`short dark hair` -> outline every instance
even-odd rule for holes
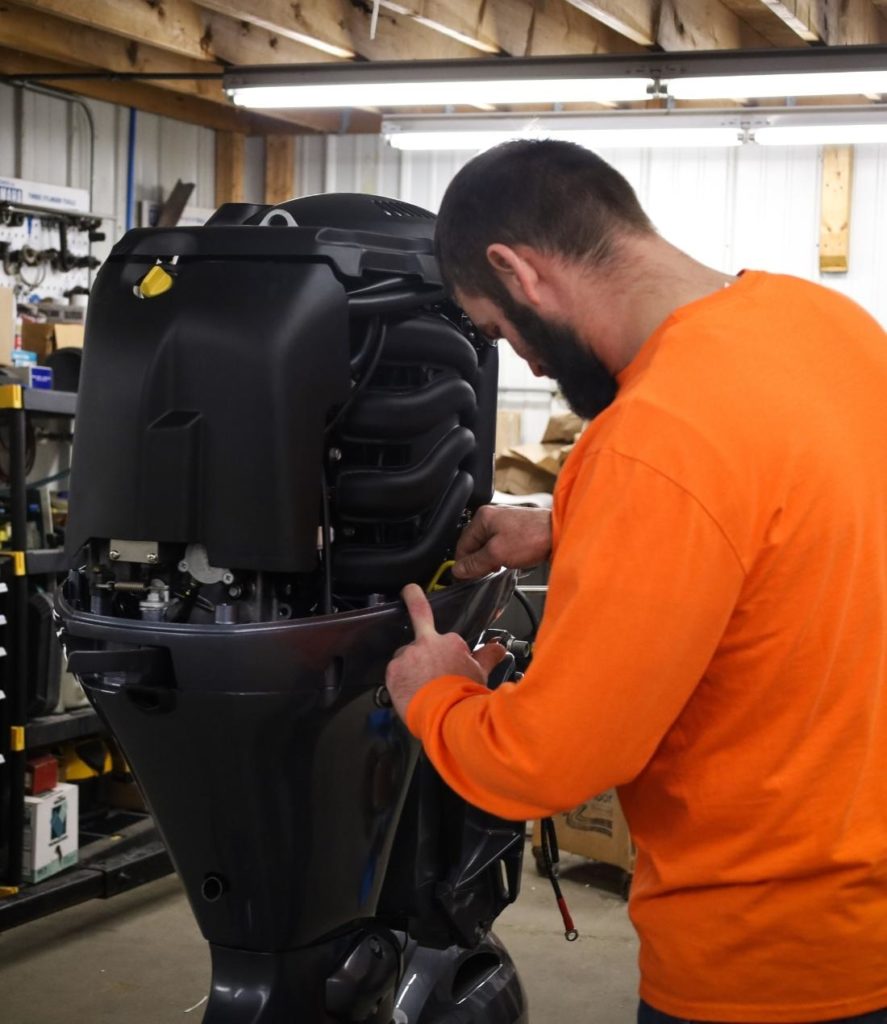
[[[446,286],[469,295],[499,296],[502,286],[486,256],[486,248],[495,241],[510,245],[525,244],[546,252],[601,265],[613,255],[615,238],[622,232],[651,233],[655,230],[627,180],[614,168],[591,151],[574,143],[552,140],[519,140],[503,143],[475,157],[458,172],[446,190],[439,213],[435,235],[436,254]]]

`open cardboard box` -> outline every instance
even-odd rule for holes
[[[541,442],[514,446],[503,450],[496,457],[496,489],[509,494],[519,495],[543,492],[552,493],[561,467],[572,449],[585,424],[579,417],[572,413],[563,413],[550,418]]]
[[[36,353],[39,361],[43,361],[57,349],[70,347],[82,348],[84,340],[84,325],[79,323],[41,323],[25,320],[22,325],[22,348]]]

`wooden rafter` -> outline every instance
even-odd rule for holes
[[[21,0],[25,6],[89,26],[93,26],[123,37],[140,41],[149,40],[154,47],[199,60],[211,59],[213,55],[204,38],[205,27],[201,9],[188,0],[164,0],[163,5],[125,0]]]
[[[223,71],[220,64],[188,57],[103,31],[82,23],[66,21],[44,12],[26,8],[13,3],[4,2],[0,11],[0,45],[65,62],[105,68],[115,72],[198,74]],[[215,102],[227,102],[219,81],[202,80],[172,80],[165,84],[170,89]]]
[[[656,45],[656,40],[659,4],[650,0],[635,0],[635,2],[620,2],[620,0],[567,0],[574,7],[611,28],[618,33],[644,46]]]
[[[385,6],[380,12],[375,38],[371,38],[371,22],[370,5],[356,5],[347,0],[302,0],[297,5],[285,0],[252,0],[248,4],[240,0],[199,0],[202,6],[232,18],[243,20],[280,36],[303,44],[310,40],[335,52],[341,57],[354,56],[371,59],[461,58],[479,56],[476,49],[440,33],[408,16],[395,14]]]
[[[628,53],[642,51],[643,47],[620,35],[607,26],[596,21],[563,0],[534,0],[525,48],[514,56],[547,56],[561,54]]]
[[[817,41],[818,37],[799,23],[783,16],[781,0],[727,0],[723,0],[724,4],[742,20],[748,24],[773,46],[785,48],[804,46]]]
[[[718,0],[663,0],[656,42],[666,50],[685,50],[736,49],[768,46],[767,40]]]
[[[887,42],[887,21],[884,16],[887,4],[884,0],[723,0],[741,17],[755,25],[778,45],[792,45],[783,37],[770,35],[774,17],[789,32],[804,43],[824,43],[831,45],[871,44]]]
[[[193,96],[162,90],[139,82],[90,79],[66,79],[49,83],[54,87],[79,95],[136,108],[148,112],[224,131],[258,134],[271,130],[280,131],[280,122],[225,106]],[[71,64],[0,47],[0,74],[38,76],[42,74],[76,73],[84,71],[84,66]]]

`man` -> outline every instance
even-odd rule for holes
[[[456,300],[486,335],[507,338],[536,372],[555,376],[578,413],[593,418],[561,473],[552,512],[483,508],[458,543],[455,576],[472,579],[500,566],[531,566],[554,550],[547,606],[530,670],[521,682],[488,692],[483,680],[498,655],[488,647],[473,658],[459,638],[436,634],[429,605],[417,586],[405,590],[417,640],[392,660],[386,681],[396,706],[446,781],[469,801],[509,819],[536,818],[617,786],[639,851],[629,911],[641,938],[641,1021],[746,1022],[887,1021],[887,648],[887,338],[877,323],[850,300],[800,279],[754,272],[732,277],[701,265],[657,236],[626,181],[596,155],[561,142],[516,142],[478,156],[455,177],[442,203],[437,236],[439,262]]]

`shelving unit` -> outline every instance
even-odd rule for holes
[[[52,732],[57,728],[97,730],[98,720],[96,716],[73,719],[41,732],[40,719],[29,732],[27,717],[28,657],[27,609],[29,597],[28,579],[36,575],[56,575],[65,571],[66,563],[62,549],[27,550],[27,463],[26,442],[28,417],[74,417],[77,396],[71,393],[32,389],[15,384],[0,385],[0,415],[9,427],[9,506],[11,522],[10,546],[0,551],[6,578],[5,610],[6,623],[2,628],[4,654],[2,671],[5,712],[0,748],[4,761],[0,766],[0,807],[4,811],[0,829],[0,843],[4,848],[3,873],[0,877],[0,895],[11,895],[18,891],[22,877],[25,763],[28,749],[56,739]]]
[[[125,822],[106,837],[82,837],[79,865],[34,885],[22,886],[25,763],[28,752],[103,732],[102,721],[91,707],[28,718],[28,652],[27,613],[30,578],[60,576],[69,566],[63,549],[27,549],[26,441],[28,417],[74,417],[78,398],[71,393],[30,389],[13,384],[0,386],[0,421],[9,427],[9,478],[11,533],[9,548],[0,550],[0,693],[0,848],[0,931],[92,898],[105,898],[171,873],[172,864],[149,814],[125,813],[118,815]]]
[[[94,734],[102,728],[101,721],[91,706],[62,713],[32,718],[28,720],[25,729],[25,746],[27,750],[45,746]]]

